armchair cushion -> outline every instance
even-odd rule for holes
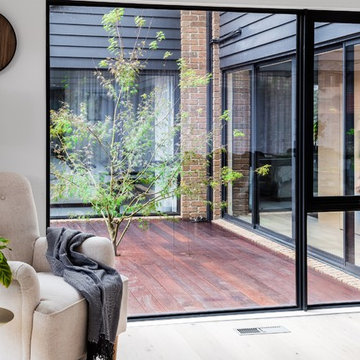
[[[35,311],[47,315],[56,316],[56,314],[68,308],[68,307],[75,306],[79,302],[87,302],[78,292],[74,287],[65,282],[63,278],[52,274],[53,273],[42,273],[38,273],[38,277],[40,285],[40,302]]]

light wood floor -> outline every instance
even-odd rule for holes
[[[360,360],[360,308],[339,314],[323,311],[265,315],[256,319],[259,315],[248,315],[246,320],[236,320],[231,316],[228,321],[214,318],[207,321],[187,320],[182,323],[178,321],[162,321],[130,323],[127,332],[119,336],[118,360],[294,360]],[[241,336],[234,330],[238,328],[268,326],[280,326],[286,327],[291,333],[279,334]]]

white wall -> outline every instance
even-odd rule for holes
[[[13,25],[17,35],[18,45],[14,59],[6,69],[0,72],[0,171],[13,171],[21,173],[28,177],[32,184],[40,223],[41,233],[45,233],[46,213],[45,193],[46,189],[46,85],[45,81],[46,59],[46,0],[0,0],[0,13],[7,17]],[[186,0],[151,1],[147,0],[133,0],[128,3],[188,5],[234,6],[294,8],[329,9],[360,10],[360,0],[345,0],[341,2],[337,0],[258,0],[254,1],[246,0]]]
[[[13,61],[0,73],[0,171],[13,171],[26,175],[32,184],[39,217],[40,228],[43,234],[45,229],[46,191],[46,106],[46,8],[45,0],[0,0],[0,13],[8,19],[15,29],[18,45]]]

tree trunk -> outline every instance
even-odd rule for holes
[[[114,252],[115,256],[119,256],[121,255],[117,253],[116,238],[117,240],[117,226],[112,221],[106,220],[106,223],[110,239],[113,245]]]
[[[115,257],[116,255],[117,257],[120,256],[120,253],[117,253],[116,239],[112,240]]]

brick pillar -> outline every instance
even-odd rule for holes
[[[182,170],[182,182],[187,186],[193,190],[195,194],[188,195],[183,195],[181,199],[181,216],[186,219],[197,218],[206,218],[206,210],[207,188],[205,183],[206,179],[206,159],[207,143],[206,118],[207,112],[206,110],[207,90],[205,85],[181,89],[181,148],[186,160]],[[181,56],[185,63],[188,67],[195,70],[197,75],[206,76],[207,47],[206,24],[206,11],[189,11],[185,10],[181,12]]]
[[[222,156],[221,145],[222,122],[220,119],[222,112],[221,82],[220,59],[220,49],[219,44],[214,43],[212,46],[212,91],[213,89],[212,98],[212,102],[213,120],[212,118],[213,126],[213,178],[216,184],[213,188],[213,218],[216,219],[221,217],[221,154]],[[220,38],[220,12],[212,12],[212,38]]]
[[[247,215],[249,212],[249,192],[250,170],[250,149],[251,127],[251,73],[247,70],[234,72],[232,75],[232,96],[233,100],[231,105],[232,111],[232,128],[240,131],[245,135],[240,137],[233,137],[232,148],[232,169],[242,173],[243,177],[235,181],[232,185],[232,216]]]

